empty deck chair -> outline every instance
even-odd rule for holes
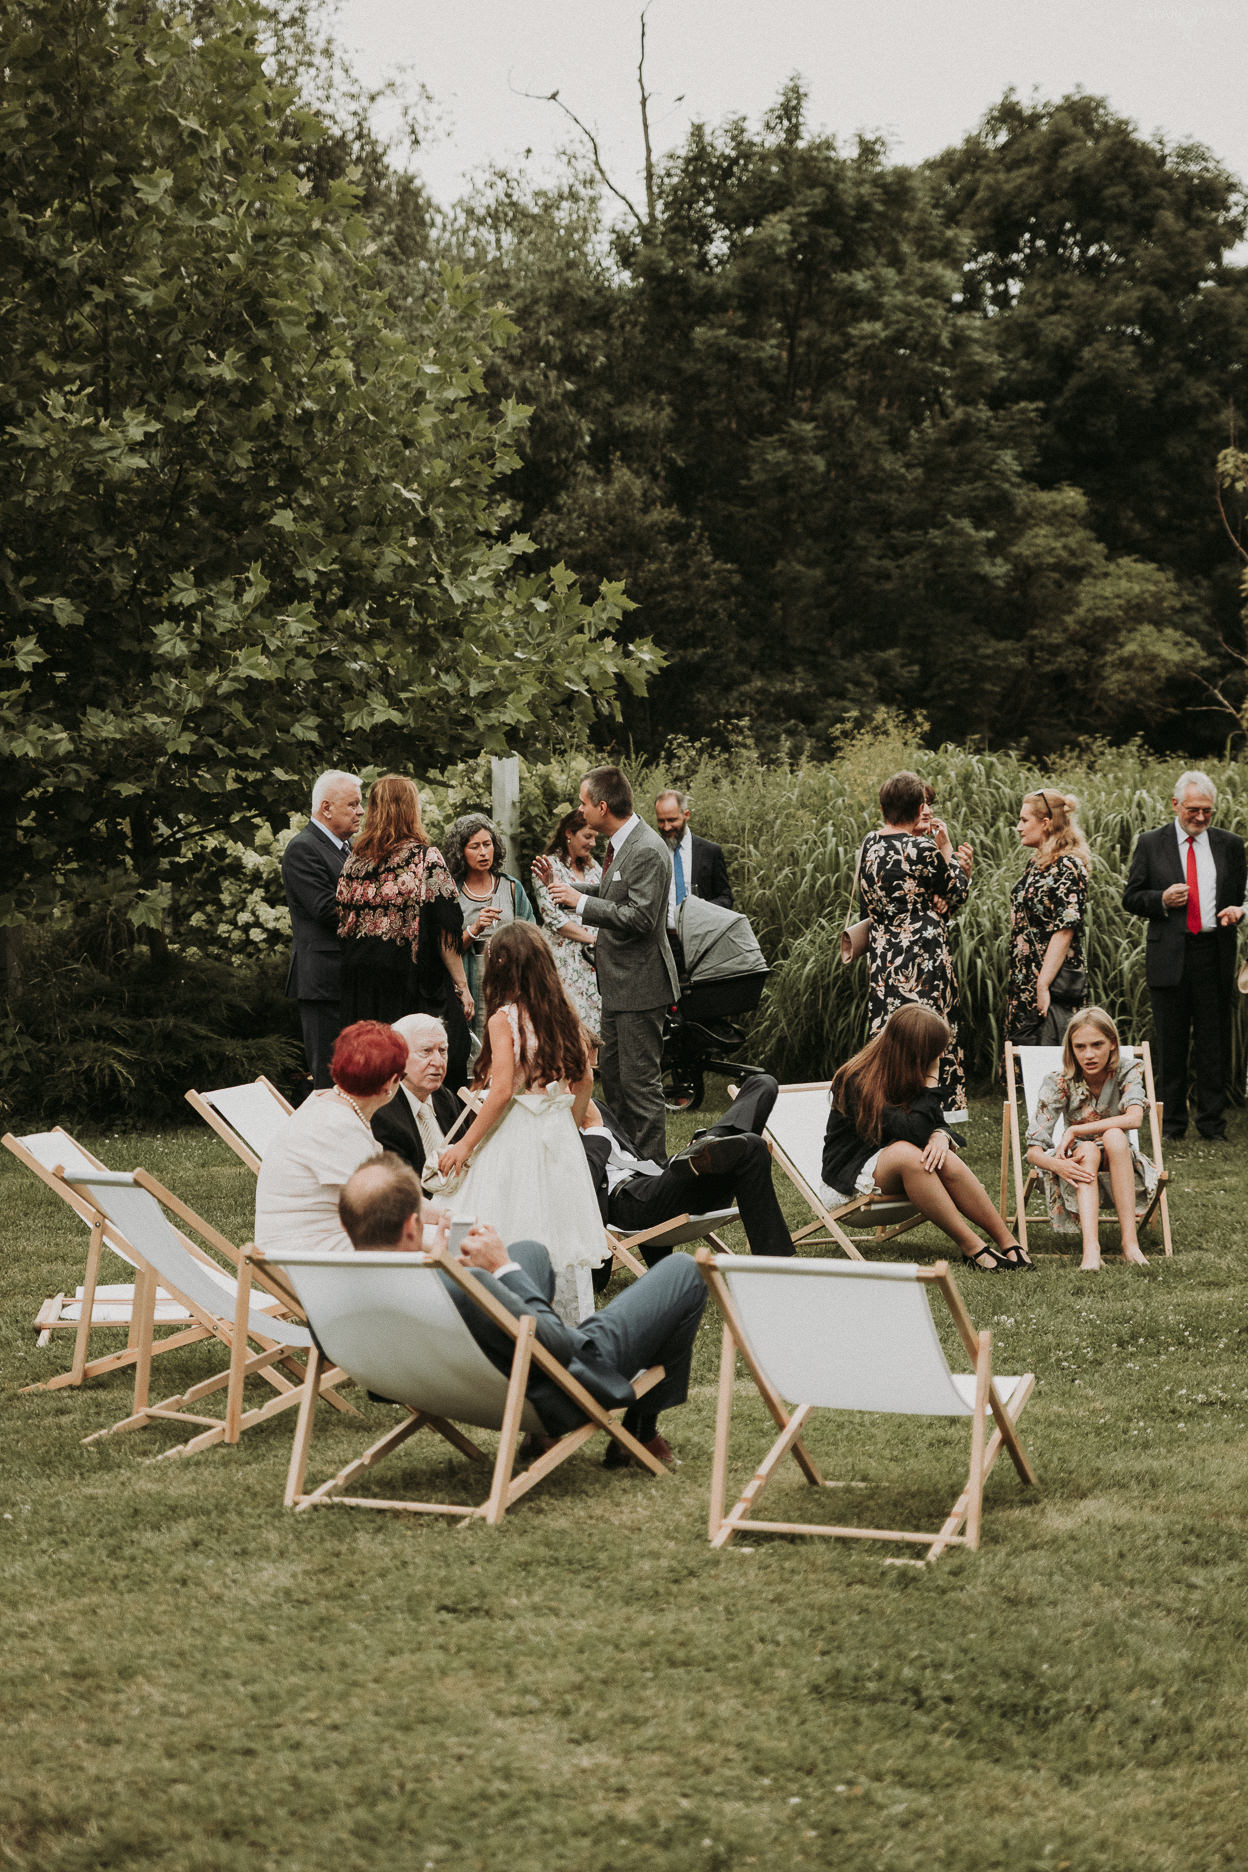
[[[813,1219],[794,1232],[793,1242],[811,1247],[838,1245],[850,1259],[863,1260],[858,1243],[883,1242],[922,1223],[924,1217],[906,1199],[878,1192],[863,1194],[851,1192],[825,1197],[821,1170],[824,1136],[828,1120],[831,1082],[809,1082],[781,1085],[764,1133],[776,1162],[813,1212]],[[861,1231],[855,1240],[852,1230]]]
[[[974,1330],[944,1261],[929,1268],[823,1259],[718,1258],[699,1248],[695,1256],[724,1320],[709,1521],[710,1544],[721,1548],[738,1532],[822,1535],[925,1545],[924,1562],[936,1559],[949,1545],[979,1546],[983,1485],[1004,1445],[1024,1483],[1035,1483],[1034,1472],[1017,1434],[1016,1422],[1033,1388],[1034,1376],[992,1377],[991,1334]],[[932,1532],[756,1519],[752,1511],[787,1454],[814,1488],[829,1488],[802,1440],[802,1431],[816,1409],[968,1418],[971,1429],[970,1464],[966,1482],[939,1530]],[[738,1351],[780,1432],[732,1508],[725,1515],[724,1500]],[[951,1371],[936,1332],[928,1297],[933,1289],[942,1295],[975,1370],[968,1374]],[[996,1425],[987,1436],[988,1412]]]
[[[67,1172],[64,1184],[125,1242],[137,1265],[134,1307],[134,1395],[130,1414],[82,1440],[86,1442],[160,1421],[206,1426],[187,1441],[162,1455],[189,1455],[220,1442],[235,1443],[243,1432],[297,1404],[313,1339],[305,1324],[275,1315],[276,1298],[271,1288],[255,1289],[249,1272],[240,1278],[208,1262],[170,1222],[157,1196],[173,1201],[156,1181],[141,1170],[125,1173],[81,1169]],[[226,1368],[157,1403],[149,1403],[154,1307],[157,1283],[182,1305],[196,1324],[198,1337],[216,1339],[230,1356]],[[250,1376],[269,1382],[276,1394],[262,1405],[244,1409],[244,1385]],[[220,1390],[226,1390],[226,1412],[220,1418],[198,1414],[193,1407]],[[323,1394],[342,1381],[344,1374],[321,1363],[319,1385]],[[342,1410],[342,1399],[329,1399]]]
[[[97,1210],[52,1174],[61,1165],[68,1171],[103,1170],[106,1166],[59,1126],[50,1131],[18,1137],[7,1133],[1,1141],[20,1163],[72,1209],[89,1231],[83,1280],[71,1294],[64,1290],[43,1301],[34,1323],[40,1345],[48,1344],[54,1331],[74,1333],[71,1368],[26,1390],[78,1387],[88,1380],[133,1365],[137,1356],[133,1328],[134,1281],[102,1283],[99,1278],[102,1254],[106,1248],[132,1273],[136,1261],[124,1239]],[[178,1328],[152,1343],[153,1356],[202,1339],[206,1334],[182,1304],[159,1288],[153,1304],[153,1328]],[[89,1358],[91,1335],[101,1329],[128,1333],[127,1344]]]
[[[1026,1253],[1029,1223],[1049,1226],[1047,1211],[1042,1208],[1028,1215],[1027,1205],[1040,1183],[1041,1172],[1025,1160],[1026,1134],[1034,1116],[1043,1080],[1051,1073],[1062,1070],[1061,1046],[1019,1047],[1005,1043],[1005,1079],[1007,1095],[1003,1107],[1000,1207]],[[1138,1057],[1143,1070],[1148,1103],[1146,1118],[1149,1140],[1148,1152],[1158,1172],[1157,1187],[1146,1206],[1136,1210],[1139,1228],[1146,1228],[1156,1215],[1160,1216],[1164,1254],[1173,1255],[1167,1193],[1168,1177],[1163,1161],[1162,1110],[1157,1104],[1149,1044],[1144,1041],[1135,1046],[1120,1046],[1121,1061],[1128,1066]],[[1011,1170],[1013,1178],[1014,1214],[1007,1208]],[[1133,1148],[1140,1149],[1139,1132],[1129,1133]],[[1018,1095],[1021,1082],[1025,1120],[1019,1110]],[[1061,1135],[1060,1121],[1054,1137],[1055,1145]],[[1114,1220],[1111,1207],[1107,1219]]]
[[[252,1171],[257,1172],[275,1131],[294,1108],[265,1076],[259,1076],[255,1081],[201,1093],[192,1089],[185,1094],[185,1098]]]
[[[317,1339],[309,1361],[286,1486],[285,1504],[298,1510],[335,1505],[480,1519],[497,1526],[510,1506],[601,1429],[655,1475],[668,1472],[537,1340],[531,1315],[517,1320],[474,1277],[447,1254],[267,1252],[252,1248],[247,1260],[287,1272]],[[488,1496],[476,1506],[436,1501],[363,1497],[342,1493],[350,1483],[425,1426],[463,1453],[488,1464],[491,1459],[458,1425],[501,1432]],[[307,1492],[304,1483],[322,1366],[328,1358],[370,1392],[404,1407],[405,1417],[331,1478]],[[565,1435],[518,1476],[514,1472],[518,1437],[522,1431],[541,1432],[544,1426],[524,1393],[531,1363],[535,1363],[585,1412],[588,1422]],[[515,1344],[511,1374],[502,1375],[474,1340],[440,1277],[445,1273]],[[632,1380],[639,1398],[661,1379],[664,1368],[654,1366]]]

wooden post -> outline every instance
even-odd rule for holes
[[[508,845],[509,852],[508,863],[513,872],[518,870],[515,843],[519,827],[519,757],[514,755],[502,757],[494,756],[491,760],[492,790],[492,816]]]

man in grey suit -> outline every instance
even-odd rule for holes
[[[596,943],[597,976],[603,1004],[600,1068],[605,1095],[645,1157],[666,1161],[666,1121],[662,1082],[662,1040],[665,1011],[679,997],[678,979],[666,929],[668,898],[672,875],[671,857],[662,839],[636,816],[630,784],[618,767],[592,769],[580,783],[580,805],[588,826],[608,836],[601,881],[595,889],[584,893],[555,881],[549,860],[538,860],[535,868],[555,901],[574,911],[577,921],[601,931]]]
[[[292,926],[292,952],[286,987],[286,997],[298,999],[306,1059],[315,1090],[330,1087],[329,1061],[339,1029],[341,954],[338,932],[336,885],[363,811],[359,778],[337,770],[321,774],[313,787],[311,820],[287,845],[280,864]]]

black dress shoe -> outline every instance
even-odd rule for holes
[[[720,1175],[730,1173],[741,1165],[749,1150],[749,1139],[745,1134],[705,1132],[696,1136],[688,1146],[670,1159],[670,1164],[685,1164],[697,1175]]]

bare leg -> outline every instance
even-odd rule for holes
[[[917,1209],[951,1238],[965,1256],[972,1257],[983,1250],[984,1244],[961,1214],[955,1201],[938,1174],[924,1168],[921,1151],[914,1145],[907,1143],[888,1145],[880,1154],[875,1171],[876,1184],[884,1191],[902,1190]]]
[[[1100,1192],[1097,1174],[1100,1164],[1100,1145],[1089,1140],[1079,1144],[1074,1154],[1074,1161],[1094,1173],[1090,1181],[1076,1185],[1076,1192],[1082,1240],[1081,1271],[1100,1271],[1102,1265],[1099,1242],[1098,1220],[1100,1204]]]
[[[1127,1134],[1121,1130],[1112,1130],[1102,1134],[1107,1153],[1112,1195],[1121,1231],[1123,1261],[1137,1265],[1147,1265],[1147,1259],[1140,1250],[1136,1222],[1135,1178]]]

